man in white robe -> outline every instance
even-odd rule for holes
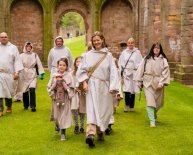
[[[55,38],[55,43],[54,41],[55,46],[50,50],[48,57],[48,68],[51,74],[51,76],[55,73],[57,72],[57,61],[62,58],[66,58],[68,59],[69,69],[72,69],[73,65],[73,60],[72,55],[70,49],[65,46],[64,45],[64,41],[62,37],[60,36],[59,36]]]
[[[6,33],[5,32],[1,32],[3,33],[0,33],[0,73],[0,117],[3,116],[3,112],[4,108],[3,103],[3,99],[5,99],[5,101],[7,108],[7,112],[12,112],[12,98],[15,94],[15,80],[17,80],[19,76],[19,73],[23,68],[22,62],[19,55],[19,52],[16,46],[12,44],[8,41],[8,37]]]

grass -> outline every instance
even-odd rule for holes
[[[66,39],[64,40],[65,44],[69,49],[70,47],[71,53],[72,51],[73,58],[75,58],[79,56],[83,53],[84,53],[86,48],[85,35],[82,35],[82,36]]]
[[[74,126],[68,129],[67,130],[67,141],[60,141],[60,135],[56,135],[54,129],[54,123],[49,121],[51,105],[51,101],[47,94],[46,87],[49,77],[48,71],[44,80],[38,82],[37,97],[37,112],[33,113],[29,110],[24,112],[22,103],[13,103],[13,114],[6,114],[0,118],[0,155],[97,155],[101,154],[110,155],[189,155],[193,154],[192,145],[193,147],[193,108],[192,104],[193,100],[193,88],[187,87],[176,82],[171,82],[170,86],[166,87],[165,92],[165,104],[158,114],[158,122],[156,128],[150,128],[146,112],[144,95],[143,91],[141,101],[139,101],[139,95],[136,96],[136,101],[135,112],[131,113],[123,113],[124,103],[122,100],[115,116],[115,124],[113,127],[113,133],[109,136],[105,136],[105,142],[100,142],[96,141],[96,148],[90,149],[85,143],[85,135],[81,134],[75,136],[73,132]],[[78,54],[78,52],[73,54]]]

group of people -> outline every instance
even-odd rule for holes
[[[135,46],[135,39],[129,38],[127,42],[127,47],[121,54],[118,60],[114,58],[108,48],[102,33],[97,31],[92,36],[90,49],[80,56],[76,58],[74,62],[70,50],[64,44],[63,38],[59,36],[54,41],[55,46],[50,50],[48,57],[48,68],[50,72],[50,79],[47,87],[48,93],[52,100],[52,104],[50,120],[55,122],[55,130],[57,133],[61,132],[61,140],[66,140],[66,129],[69,128],[74,120],[74,134],[84,133],[84,119],[86,114],[87,118],[86,133],[86,142],[90,148],[95,146],[95,136],[97,135],[100,141],[104,141],[104,133],[109,135],[112,129],[111,126],[114,122],[113,114],[116,110],[116,107],[123,97],[121,87],[125,96],[125,103],[124,112],[133,112],[135,103],[135,94],[140,93],[141,89],[144,89],[147,106],[147,111],[150,122],[150,127],[156,127],[157,111],[163,106],[164,94],[164,86],[170,84],[170,74],[168,62],[160,43],[154,43],[148,55],[143,58],[140,51]],[[32,43],[28,42],[25,44],[23,52],[20,56],[16,47],[8,41],[7,34],[4,32],[0,34],[0,52],[2,52],[0,59],[0,116],[3,116],[3,99],[5,99],[7,108],[7,112],[11,112],[12,108],[12,98],[15,92],[22,94],[23,98],[24,108],[26,111],[30,105],[32,111],[36,112],[36,98],[35,91],[37,84],[38,73],[40,79],[44,79],[44,70],[37,54],[32,51]],[[14,88],[17,80],[17,85],[16,89]],[[80,126],[78,121],[80,115]]]
[[[7,113],[11,113],[12,111],[12,97],[14,96],[18,99],[23,100],[23,105],[25,110],[26,110],[30,107],[32,112],[36,112],[36,94],[35,90],[37,86],[37,77],[39,73],[40,80],[44,78],[44,69],[37,53],[34,53],[33,50],[32,43],[28,42],[25,43],[23,50],[23,51],[20,55],[16,46],[9,42],[7,34],[3,31],[0,35],[0,51],[2,56],[0,58],[0,80],[1,84],[0,85],[0,117],[4,115],[3,111],[4,111],[3,99],[5,99],[5,101],[7,108]],[[37,66],[37,70],[36,68],[35,66]]]

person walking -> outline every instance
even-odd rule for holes
[[[72,84],[72,77],[68,71],[68,62],[67,58],[61,58],[57,63],[57,65],[58,71],[51,77],[49,82],[48,85],[48,91],[50,96],[51,96],[53,103],[53,119],[55,122],[55,130],[58,134],[61,129],[61,140],[66,140],[66,129],[70,127],[72,123],[71,106],[70,108],[71,99],[74,93],[73,92],[74,87]]]
[[[142,88],[142,84],[144,89],[146,99],[146,103],[147,107],[146,107],[148,115],[150,122],[150,127],[155,127],[155,123],[157,118],[157,113],[160,108],[163,107],[164,101],[164,86],[169,85],[170,83],[170,71],[166,55],[165,54],[160,43],[157,43],[153,44],[149,53],[143,60],[139,66],[139,67],[134,78],[134,80],[138,81],[139,83],[139,87]]]
[[[23,102],[24,110],[28,110],[29,106],[30,106],[32,112],[36,112],[36,90],[38,82],[37,78],[39,73],[39,77],[42,81],[44,78],[44,69],[39,57],[37,53],[33,52],[33,46],[31,42],[26,42],[23,49],[23,53],[19,56],[21,57],[24,68],[25,69],[21,72],[20,77],[18,83],[18,93],[21,92],[23,93]]]
[[[135,94],[140,93],[140,89],[137,86],[137,81],[135,81],[134,82],[133,77],[137,69],[140,62],[141,62],[142,58],[141,52],[135,46],[135,41],[133,38],[129,38],[127,42],[127,47],[121,54],[119,58],[119,62],[120,66],[119,69],[121,73],[122,79],[123,91],[125,94],[125,105],[124,112],[128,112],[128,111],[132,112],[134,111],[135,99]]]
[[[76,74],[78,67],[80,64],[82,60],[82,57],[80,56],[76,58],[74,64],[74,68],[72,72],[71,73],[74,85],[75,85],[75,93],[71,100],[71,108],[74,121],[74,125],[75,125],[74,129],[74,133],[77,134],[80,132],[80,133],[84,133],[84,121],[86,110],[86,102],[85,91],[83,90],[82,83],[79,83],[77,79]],[[80,124],[79,126],[78,117],[80,117]]]
[[[83,88],[86,93],[86,108],[87,120],[86,139],[86,143],[91,147],[95,146],[94,139],[95,135],[98,134],[98,140],[102,141],[104,140],[103,133],[108,127],[109,122],[113,112],[113,98],[115,94],[119,91],[119,83],[118,72],[112,55],[106,47],[105,39],[102,33],[97,31],[93,34],[91,39],[93,47],[94,48],[85,54],[76,74],[79,82],[83,82]]]
[[[8,41],[8,37],[7,33],[3,32],[1,33],[0,34],[0,54],[1,52],[0,61],[0,117],[3,116],[4,107],[3,104],[3,99],[5,99],[5,103],[7,107],[7,113],[11,113],[12,111],[12,98],[15,94],[15,90],[16,82],[15,80],[18,80],[20,71],[23,70],[23,67],[21,59],[19,55],[19,52],[17,47]]]

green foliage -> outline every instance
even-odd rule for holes
[[[85,29],[84,24],[84,20],[81,15],[75,12],[70,12],[66,13],[62,18],[61,21],[63,27],[66,28],[73,26],[78,28],[82,31],[86,30]]]
[[[124,100],[122,100],[115,115],[115,123],[113,126],[113,133],[109,136],[105,136],[105,142],[96,141],[96,148],[90,149],[85,143],[85,134],[80,134],[76,135],[73,133],[74,127],[67,129],[67,141],[60,141],[60,135],[55,134],[54,127],[54,122],[49,121],[51,106],[51,100],[47,93],[46,88],[49,78],[49,74],[46,70],[45,80],[39,80],[37,92],[37,112],[33,113],[29,110],[25,111],[22,103],[13,103],[13,114],[6,114],[2,117],[0,117],[0,155],[101,155],[148,155],[193,155],[192,145],[193,147],[193,108],[192,104],[193,98],[193,88],[182,85],[176,82],[172,82],[169,86],[165,87],[165,105],[158,113],[158,121],[155,128],[150,128],[146,111],[146,107],[144,94],[142,91],[142,97],[140,102],[138,101],[139,95],[136,96],[135,108],[135,112],[123,113],[124,105]],[[84,37],[73,38],[73,39],[65,40],[66,44],[73,50],[73,55],[81,55],[84,48]],[[78,42],[82,45],[77,45]]]

